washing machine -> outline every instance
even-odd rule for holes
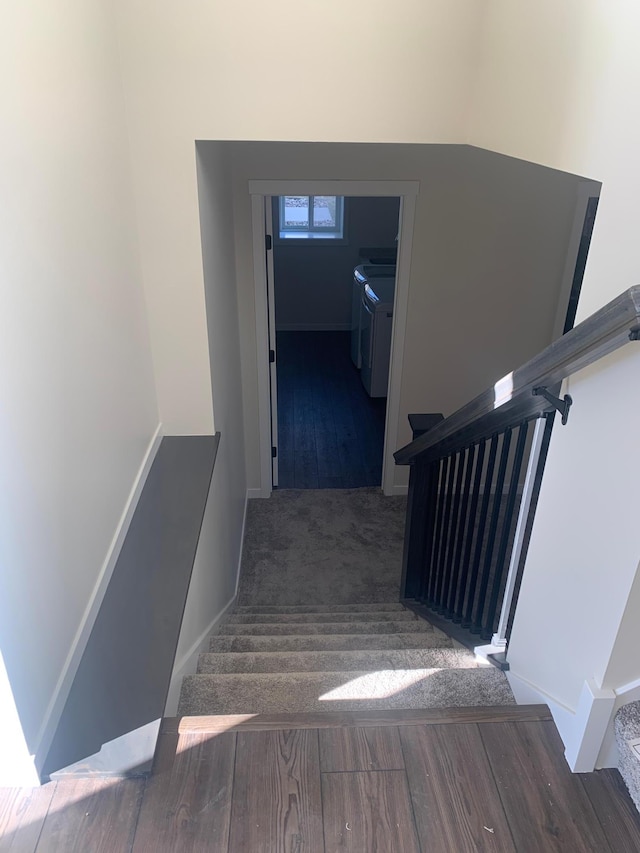
[[[396,266],[391,264],[362,264],[355,267],[353,274],[351,319],[351,357],[353,364],[361,370],[361,340],[363,316],[363,294],[365,285],[371,281],[380,279],[395,282]]]
[[[361,339],[361,380],[370,397],[387,397],[393,322],[393,311],[395,291],[395,278],[387,278],[371,279],[364,285],[361,302],[362,308]]]

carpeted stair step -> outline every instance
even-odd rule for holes
[[[283,652],[292,651],[392,649],[417,649],[441,646],[444,634],[438,630],[413,633],[378,634],[318,634],[310,636],[305,634],[245,636],[215,635],[210,639],[210,652]]]
[[[405,611],[387,611],[361,612],[356,614],[340,612],[293,613],[279,614],[256,614],[234,613],[227,617],[224,623],[228,625],[237,624],[277,624],[296,623],[300,624],[330,622],[334,623],[341,622],[351,623],[355,620],[360,623],[365,622],[416,622],[420,618],[414,613],[405,609]]]
[[[218,630],[218,635],[256,635],[319,634],[367,634],[428,633],[433,631],[433,626],[423,620],[399,621],[386,622],[382,621],[363,622],[350,620],[345,622],[316,622],[300,624],[296,623],[261,623],[249,624],[223,623]]]
[[[473,668],[479,665],[473,653],[450,644],[448,648],[442,645],[428,649],[374,650],[322,651],[308,652],[206,653],[199,655],[197,674],[261,673],[359,670],[375,671],[397,669],[403,670],[433,668]]]
[[[378,671],[308,672],[252,674],[193,675],[184,678],[178,715],[198,715],[250,713],[297,713],[315,711],[344,711],[383,708],[419,708],[484,705],[504,705],[515,704],[505,675],[494,667],[471,669],[426,669]]]
[[[274,614],[279,613],[319,613],[330,612],[357,613],[381,611],[405,611],[406,609],[400,602],[385,603],[340,604],[312,605],[285,605],[281,606],[267,605],[236,606],[235,613],[255,614],[266,613]]]
[[[615,732],[619,758],[618,769],[639,812],[640,810],[640,700],[623,706],[617,713],[615,717]]]

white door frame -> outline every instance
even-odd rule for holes
[[[277,396],[277,365],[275,359],[271,361],[271,350],[276,354],[275,300],[275,283],[274,258],[275,242],[273,236],[273,214],[270,197],[265,197],[265,233],[272,236],[270,248],[265,248],[265,259],[267,282],[267,297],[269,353],[270,402],[271,410],[270,418],[271,445],[277,455],[278,441]],[[278,459],[272,449],[272,481],[273,487],[277,487],[279,470]]]
[[[401,197],[394,311],[384,443],[382,486],[385,495],[406,494],[406,487],[394,485],[395,464],[392,453],[397,449],[402,373],[416,200],[419,190],[419,181],[283,180],[250,180],[248,190],[251,195],[255,297],[260,461],[260,497],[269,497],[272,490],[271,413],[269,370],[269,316],[268,312],[266,270],[264,259],[265,245],[265,197],[287,195],[334,195],[354,197]]]

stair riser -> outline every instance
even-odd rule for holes
[[[508,704],[514,703],[504,674],[492,667],[487,669],[473,669],[426,672],[417,682],[411,683],[418,673],[414,672],[405,678],[401,673],[375,674],[364,672],[340,672],[240,675],[196,675],[185,678],[178,714],[183,715],[199,715],[241,713],[294,713],[314,711],[343,711],[382,708],[416,708]]]
[[[356,634],[360,633],[373,634],[414,633],[420,632],[429,633],[433,631],[433,627],[428,623],[421,620],[414,620],[405,622],[355,622],[351,621],[334,623],[306,623],[302,625],[294,623],[262,623],[249,625],[228,623],[221,625],[218,632],[219,635],[270,635],[274,636],[303,633],[307,635],[316,634]]]
[[[285,613],[322,613],[329,612],[354,613],[388,611],[405,612],[405,607],[396,601],[391,603],[368,604],[322,605],[303,605],[275,606],[271,605],[257,606],[237,606],[235,612],[241,614],[254,614],[267,613],[272,614]]]
[[[302,635],[256,637],[252,636],[213,636],[210,642],[210,652],[261,652],[296,651],[412,649],[432,648],[442,646],[444,635],[436,631],[413,634],[403,634],[351,635],[347,634],[306,636]]]
[[[378,670],[424,668],[474,668],[478,665],[471,652],[448,648],[436,648],[427,650],[401,650],[373,651],[369,650],[338,652],[242,653],[201,654],[199,659],[198,674],[268,673],[355,670]]]
[[[303,625],[314,623],[348,623],[355,621],[359,623],[368,622],[413,622],[418,621],[417,615],[409,610],[385,612],[381,611],[369,613],[340,613],[330,612],[303,614],[233,614],[228,617],[224,624],[284,624],[293,623]]]

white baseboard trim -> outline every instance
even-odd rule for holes
[[[565,748],[565,757],[572,772],[590,772],[595,768],[608,723],[611,717],[615,696],[613,691],[601,688],[592,678],[584,682],[583,688],[575,711],[556,700],[539,687],[509,670],[506,674],[518,704],[528,704],[543,703],[548,705]]]
[[[183,656],[174,665],[164,713],[165,716],[176,716],[183,676],[195,673],[199,654],[207,649],[210,636],[236,602],[236,595],[235,595],[213,619]]]
[[[632,702],[640,701],[640,679],[639,679],[614,689],[615,699],[596,764],[596,769],[609,768],[618,768],[619,757],[615,735],[614,721],[617,711],[623,706]]]
[[[77,671],[114,570],[119,555],[145,483],[163,437],[163,424],[159,423],[148,445],[134,481],[103,563],[49,703],[35,741],[36,766],[40,769],[50,747]]]
[[[565,756],[570,767],[573,772],[592,772],[595,768],[615,702],[615,695],[613,691],[601,688],[594,679],[588,679],[583,686],[576,711],[574,724],[572,728],[572,737],[565,741]]]
[[[322,324],[304,323],[282,323],[276,325],[276,331],[351,331],[351,323],[326,323]]]
[[[266,498],[270,497],[271,493],[271,490],[264,489],[260,488],[248,488],[247,491],[247,500]]]
[[[573,710],[556,700],[536,685],[508,670],[506,674],[517,704],[547,704],[551,712],[561,737],[564,743],[563,731],[567,732],[570,728],[575,715]]]
[[[393,485],[391,489],[391,496],[408,496],[408,485]]]

